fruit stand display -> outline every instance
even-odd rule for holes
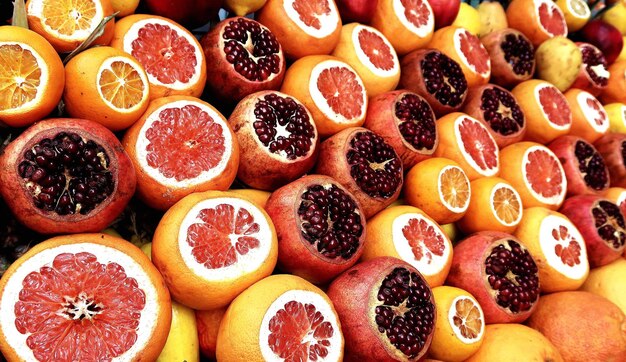
[[[626,361],[626,0],[469,0],[35,0],[0,3],[0,105],[0,360],[17,361],[580,361]]]

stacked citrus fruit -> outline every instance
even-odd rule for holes
[[[219,1],[15,0],[12,19],[0,18],[0,85],[0,352],[7,361],[177,361],[510,361],[626,361],[626,103],[626,13],[623,2],[588,2],[584,0],[521,0],[462,3],[458,0],[235,0]]]

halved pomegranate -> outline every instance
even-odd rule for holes
[[[207,65],[207,74],[206,87],[215,97],[224,102],[235,103],[252,93],[263,90],[277,90],[280,86],[284,77],[286,67],[282,48],[275,36],[267,27],[254,20],[242,17],[233,17],[222,21],[214,28],[202,37],[201,44],[205,54]]]
[[[594,142],[594,146],[602,157],[609,171],[611,187],[621,187],[626,188],[626,134],[620,133],[607,133]]]
[[[135,170],[128,156],[113,133],[99,124],[90,120],[57,118],[41,121],[27,129],[7,146],[0,158],[0,193],[17,219],[26,226],[42,234],[97,232],[105,228],[121,213],[135,192],[136,182]]]
[[[507,88],[511,88],[524,81],[532,78],[535,70],[535,65],[534,48],[531,42],[524,34],[517,30],[510,28],[500,29],[480,38],[483,45],[487,50],[490,56],[491,62],[491,82]]]
[[[581,51],[582,55],[583,65],[580,69],[579,73],[571,88],[575,88],[584,90],[597,97],[607,85],[610,74],[608,71],[608,65],[606,60],[602,51],[592,44],[581,42],[577,42],[578,47]]]

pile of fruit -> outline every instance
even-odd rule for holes
[[[406,0],[18,0],[0,4],[0,97],[0,350],[7,361],[499,361],[626,361],[626,0],[512,0],[508,1]]]

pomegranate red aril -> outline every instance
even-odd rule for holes
[[[362,209],[352,194],[332,178],[321,175],[309,175],[298,179],[274,191],[264,206],[275,226],[278,238],[279,254],[278,265],[280,269],[303,278],[315,284],[324,284],[355,264],[362,254],[365,235],[365,219]]]
[[[313,167],[317,157],[319,141],[317,130],[311,115],[305,106],[299,101],[292,97],[277,91],[261,91],[249,95],[239,102],[228,120],[238,140],[240,148],[240,158],[237,176],[242,182],[256,189],[273,190],[290,182],[303,175]]]
[[[337,310],[346,342],[345,361],[418,361],[425,355],[431,343],[435,322],[435,304],[431,289],[418,271],[408,263],[392,257],[381,257],[359,263],[336,278],[330,285],[327,293]]]
[[[534,260],[524,245],[512,235],[506,233],[491,231],[483,231],[471,235],[460,242],[454,247],[452,265],[447,280],[447,284],[469,291],[477,300],[483,309],[486,324],[501,323],[521,323],[531,315],[539,298],[540,292],[538,269]]]
[[[402,160],[404,169],[408,169],[417,163],[432,156],[438,144],[438,139],[434,114],[431,107],[425,99],[415,93],[404,90],[395,90],[370,98],[364,126],[383,137],[387,143],[391,145]]]
[[[577,44],[582,53],[583,65],[580,69],[579,73],[571,88],[576,88],[584,90],[597,97],[608,84],[608,79],[610,75],[608,71],[608,65],[605,57],[601,50],[592,44],[581,42],[577,42]]]
[[[408,54],[402,59],[401,68],[400,87],[416,93],[424,98],[431,106],[438,117],[451,112],[460,110],[467,94],[468,83],[459,63],[449,57],[438,50],[432,49],[419,49]]]
[[[201,44],[205,54],[208,69],[206,85],[208,90],[222,102],[237,102],[252,93],[263,90],[277,90],[280,86],[284,77],[286,67],[282,48],[275,36],[269,29],[254,20],[242,17],[227,18],[221,22],[201,39]]]
[[[128,156],[123,150],[119,141],[112,132],[95,122],[75,119],[48,119],[30,127],[8,145],[0,159],[0,179],[2,186],[0,192],[3,198],[18,220],[28,227],[43,234],[90,232],[100,231],[110,224],[122,211],[134,193],[136,185],[135,171]]]
[[[367,219],[395,201],[399,196],[403,182],[403,168],[401,159],[390,145],[379,135],[367,129],[360,127],[351,127],[332,136],[321,143],[319,158],[314,172],[332,177],[353,194],[360,204]]]
[[[589,194],[595,195],[601,194],[609,188],[610,184],[610,177],[608,169],[602,157],[593,145],[579,137],[569,135],[565,135],[557,138],[547,146],[559,159],[563,167],[567,181],[567,196]]]
[[[609,171],[611,187],[619,187],[626,188],[626,134],[620,133],[608,133],[603,136],[594,142],[594,146],[602,157]]]
[[[470,88],[463,111],[486,125],[490,133],[494,138],[499,148],[503,148],[510,144],[521,141],[525,134],[526,128],[525,116],[512,93],[505,89],[496,85],[490,84]]]
[[[626,247],[626,223],[625,218],[618,205],[600,196],[594,195],[578,195],[567,198],[559,211],[570,219],[580,232],[584,239],[586,244],[589,261],[591,268],[599,267],[610,263],[618,259],[624,251]]]
[[[528,38],[520,32],[511,28],[500,29],[480,38],[481,42],[489,54],[491,62],[491,82],[506,88],[511,88],[521,82],[532,78],[535,70],[535,64],[534,47]]]

